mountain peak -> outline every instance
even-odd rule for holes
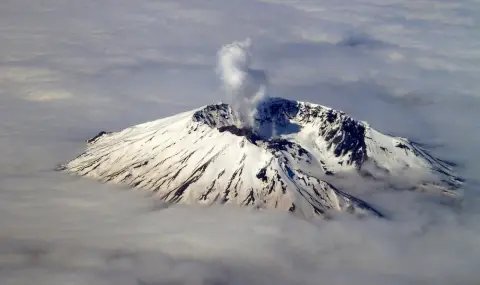
[[[209,105],[199,109],[156,121],[135,126],[116,133],[103,133],[91,140],[85,152],[65,165],[63,169],[79,175],[91,177],[101,181],[126,184],[151,191],[164,200],[171,203],[230,204],[259,208],[272,208],[290,211],[304,217],[322,215],[332,211],[346,211],[362,214],[381,215],[375,208],[354,196],[355,189],[337,189],[330,178],[339,177],[346,173],[357,173],[366,180],[394,180],[408,172],[429,174],[417,181],[415,187],[421,189],[433,187],[441,192],[451,192],[461,184],[460,180],[454,176],[449,165],[429,155],[419,146],[405,139],[388,136],[381,133],[339,111],[320,105],[277,98],[267,98],[257,105],[253,125],[244,125],[232,107],[224,103]]]
[[[254,120],[255,124],[251,127],[240,127],[239,118],[235,113],[234,109],[229,105],[224,103],[211,105],[207,105],[194,113],[193,118],[195,122],[203,123],[213,128],[217,128],[223,131],[228,130],[232,133],[238,135],[241,133],[245,135],[249,134],[257,136],[266,140],[287,134],[298,133],[302,127],[311,126],[317,126],[319,131],[318,135],[323,137],[327,143],[328,149],[332,149],[333,153],[337,156],[343,156],[348,153],[352,154],[346,163],[350,164],[354,164],[359,167],[366,159],[366,149],[364,136],[366,127],[363,123],[357,121],[343,113],[324,106],[305,102],[294,101],[281,98],[268,98],[258,105]]]

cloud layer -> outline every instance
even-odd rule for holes
[[[0,284],[7,284],[172,284],[419,284],[478,284],[479,188],[478,119],[480,82],[479,25],[480,5],[475,1],[393,1],[373,0],[325,1],[249,0],[101,1],[18,0],[0,2],[0,151]],[[256,69],[269,71],[269,94],[328,105],[346,112],[382,131],[411,138],[423,144],[436,156],[456,163],[459,173],[467,179],[464,202],[447,206],[451,201],[436,197],[393,191],[386,186],[372,188],[356,185],[355,190],[365,199],[386,211],[391,220],[355,220],[342,216],[314,225],[280,213],[259,213],[226,209],[166,208],[160,203],[128,189],[115,188],[53,172],[55,166],[70,159],[84,148],[84,140],[103,130],[114,130],[184,111],[224,99],[224,90],[220,90],[214,71],[218,47],[249,36],[256,46],[233,45],[242,60],[233,66],[245,75]],[[248,51],[255,55],[255,66],[249,66]]]

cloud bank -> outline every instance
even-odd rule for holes
[[[477,1],[358,0],[340,1],[170,0],[158,1],[92,1],[19,0],[0,2],[0,154],[0,284],[115,284],[337,284],[477,284],[479,280],[479,153],[478,119],[480,80],[479,29],[480,6]],[[84,149],[84,140],[103,130],[111,131],[185,111],[225,98],[213,73],[217,47],[248,35],[255,41],[255,62],[269,70],[269,94],[326,105],[342,110],[382,131],[411,138],[422,143],[436,156],[456,163],[459,174],[467,179],[464,201],[451,206],[442,198],[396,191],[383,187],[355,187],[362,197],[386,212],[390,220],[355,220],[342,216],[314,225],[281,213],[249,212],[226,209],[169,208],[130,189],[116,188],[52,172],[55,167]],[[240,64],[236,69],[249,74],[251,65]],[[242,57],[249,48],[239,45],[237,56]]]
[[[57,173],[50,177],[57,182],[56,190],[45,183],[44,178],[29,178],[29,185],[17,190],[24,192],[22,197],[12,191],[2,193],[0,249],[0,282],[4,284],[82,284],[273,284],[425,284],[476,284],[478,277],[478,215],[458,215],[455,209],[440,207],[437,203],[411,194],[385,194],[384,201],[395,214],[393,220],[371,219],[357,221],[349,216],[338,216],[331,220],[312,224],[281,212],[261,212],[223,207],[206,208],[186,207],[168,207],[131,190],[113,188],[90,181],[63,176]],[[6,181],[7,185],[18,185],[14,178]],[[28,195],[36,201],[25,199]]]

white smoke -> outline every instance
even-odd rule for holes
[[[242,41],[237,41],[222,47],[218,53],[218,60],[217,71],[223,83],[224,90],[227,94],[229,102],[239,118],[238,124],[243,127],[255,129],[255,119],[258,104],[267,98],[267,77],[265,71],[250,68],[251,62],[251,51],[252,43],[250,39]]]

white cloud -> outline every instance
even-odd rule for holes
[[[60,100],[69,99],[73,97],[73,94],[65,90],[57,90],[41,91],[37,91],[37,90],[28,94],[25,98],[26,100],[33,101],[47,101]]]
[[[37,67],[8,66],[2,66],[0,69],[0,80],[3,84],[14,83],[20,84],[33,83],[42,83],[56,81],[58,80],[58,76],[51,70],[47,68]]]

